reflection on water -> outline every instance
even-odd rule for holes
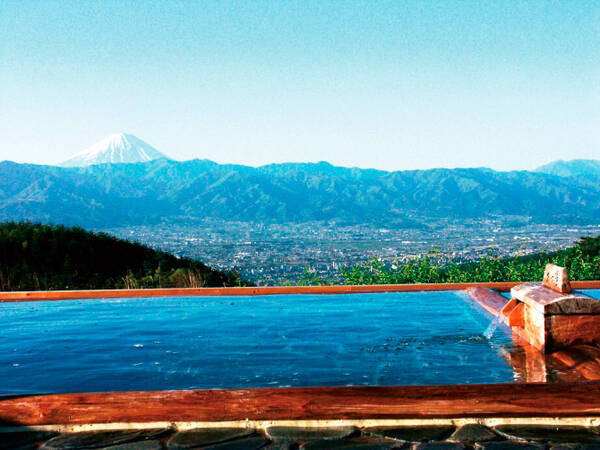
[[[513,367],[515,375],[515,381],[528,382],[572,382],[595,381],[600,380],[600,349],[591,346],[583,345],[568,348],[549,354],[543,354],[516,334],[513,334],[513,343],[502,350],[500,354],[505,361]]]

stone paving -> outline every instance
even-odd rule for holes
[[[0,433],[0,449],[101,449],[124,450],[136,449],[144,450],[179,449],[241,450],[245,449],[286,450],[354,449],[459,450],[600,450],[600,427],[590,428],[571,426],[546,426],[502,425],[492,428],[477,424],[470,424],[459,428],[448,426],[379,427],[360,429],[349,427],[322,428],[270,427],[263,431],[243,428],[196,429],[177,432],[173,429],[153,429],[86,432],[63,434],[37,431],[25,432]]]

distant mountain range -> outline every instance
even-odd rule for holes
[[[597,185],[600,181],[600,160],[591,160],[575,159],[577,160],[563,161],[556,161],[542,166],[536,169],[536,172],[546,173],[563,177],[576,178],[578,183],[587,184],[592,184]]]
[[[109,227],[166,222],[186,223],[208,219],[261,222],[281,222],[336,221],[349,224],[384,224],[402,227],[425,227],[429,219],[522,216],[541,223],[600,223],[600,183],[589,182],[592,176],[600,176],[599,161],[556,162],[534,171],[500,172],[485,168],[416,170],[388,172],[379,170],[337,167],[325,162],[273,164],[256,168],[240,165],[218,164],[209,160],[173,161],[158,153],[148,153],[150,161],[125,164],[119,163],[93,164],[81,163],[82,167],[60,167],[0,162],[0,220],[24,220],[81,225],[85,227]],[[97,152],[101,160],[106,152]],[[125,135],[130,143],[137,141]]]

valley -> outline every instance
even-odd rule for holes
[[[391,266],[426,253],[438,246],[440,258],[457,262],[472,261],[491,254],[503,257],[553,251],[571,246],[581,237],[600,235],[600,225],[550,225],[520,222],[517,218],[500,217],[478,221],[432,221],[428,228],[409,229],[363,225],[339,225],[335,223],[261,224],[242,222],[226,222],[210,221],[188,225],[170,224],[109,228],[101,230],[125,239],[135,240],[182,257],[198,259],[219,270],[239,270],[241,277],[258,285],[277,285],[318,280],[340,282],[340,267],[360,264],[375,257]]]

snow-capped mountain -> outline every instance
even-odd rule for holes
[[[60,166],[69,167],[78,167],[108,163],[130,163],[145,162],[168,157],[150,145],[135,136],[123,133],[111,135],[94,145],[74,155],[69,159],[63,162]]]

